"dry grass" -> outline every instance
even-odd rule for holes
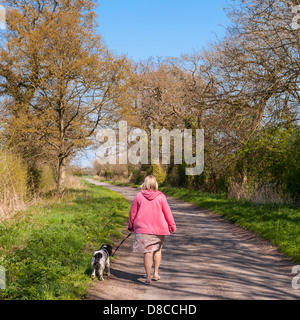
[[[79,177],[71,175],[67,175],[65,180],[64,184],[67,189],[74,189],[79,190],[84,188],[85,186],[81,181]]]
[[[125,173],[124,175],[115,175],[111,178],[108,179],[105,175],[95,175],[93,178],[97,180],[109,180],[111,182],[115,182],[124,183],[126,184],[131,182],[132,178],[133,175],[131,174],[127,177],[125,177]]]
[[[266,183],[262,184],[255,183],[254,187],[250,187],[245,181],[242,183],[232,182],[229,189],[228,196],[235,199],[240,200],[248,200],[255,204],[280,204],[289,203],[292,201],[283,193],[282,188],[275,183]]]

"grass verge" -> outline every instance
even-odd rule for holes
[[[25,211],[21,211],[10,220],[0,224],[0,265],[4,267],[6,272],[6,290],[0,290],[0,299],[60,300],[81,299],[85,297],[88,286],[91,282],[90,277],[90,263],[93,252],[104,243],[113,244],[112,237],[121,238],[121,230],[127,220],[130,207],[129,202],[120,195],[107,189],[84,182],[85,187],[80,190],[72,190],[64,200],[58,202],[52,199],[45,204],[36,205]]]

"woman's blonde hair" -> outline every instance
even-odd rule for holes
[[[141,186],[141,190],[152,190],[157,191],[158,189],[158,184],[155,177],[151,175],[150,175],[146,177],[143,184]]]

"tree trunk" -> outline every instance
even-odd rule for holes
[[[56,180],[57,190],[57,194],[62,195],[63,195],[65,188],[65,176],[66,166],[65,162],[66,158],[62,157],[60,157],[58,163],[57,173]]]

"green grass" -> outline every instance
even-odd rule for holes
[[[61,300],[85,298],[87,288],[91,284],[90,275],[90,263],[93,252],[104,243],[113,244],[112,237],[120,238],[122,229],[128,218],[130,204],[120,195],[107,189],[89,184],[85,181],[85,187],[81,190],[74,190],[62,201],[49,200],[47,204],[33,206],[28,210],[19,212],[13,219],[0,224],[0,264],[6,269],[6,290],[0,290],[0,299]]]
[[[286,205],[256,205],[247,201],[240,201],[228,198],[226,195],[217,195],[209,193],[204,193],[198,190],[183,188],[178,188],[160,187],[160,190],[167,195],[172,196],[184,201],[195,204],[201,207],[206,208],[225,217],[229,222],[238,224],[242,227],[252,231],[266,239],[270,240],[272,245],[276,245],[281,252],[296,262],[300,262],[300,209],[291,207]]]

